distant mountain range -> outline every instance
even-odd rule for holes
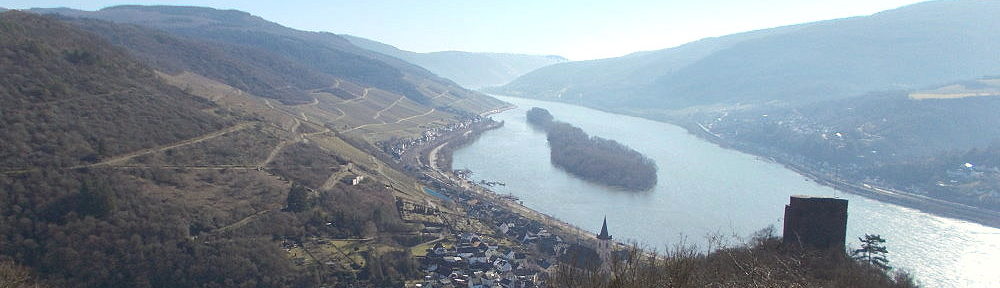
[[[1000,14],[1000,1],[937,1],[917,4],[864,17],[857,17],[804,24],[707,39],[664,50],[638,53],[618,58],[556,64],[529,73],[492,92],[524,97],[550,99],[607,109],[676,109],[706,105],[728,105],[782,102],[799,103],[856,96],[871,91],[920,88],[935,84],[1000,73],[1000,23],[995,16]]]
[[[497,53],[481,53],[454,51],[448,51],[424,53],[418,53],[399,49],[393,46],[368,39],[353,36],[341,35],[353,44],[363,48],[402,59],[423,67],[440,76],[450,79],[467,88],[476,89],[503,85],[524,74],[549,65],[569,61],[561,56],[549,55],[536,55]]]

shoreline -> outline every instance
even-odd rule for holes
[[[924,196],[863,183],[857,184],[841,179],[833,179],[816,171],[787,162],[766,153],[754,151],[721,138],[699,123],[694,121],[675,119],[655,118],[609,109],[588,106],[582,104],[505,95],[489,94],[491,95],[549,102],[572,105],[609,113],[645,119],[677,126],[685,130],[696,137],[724,148],[756,156],[760,158],[780,165],[818,184],[843,192],[920,211],[926,213],[937,216],[955,219],[1000,229],[1000,212]]]
[[[532,219],[544,224],[551,232],[568,238],[566,242],[591,243],[597,240],[596,234],[552,216],[525,206],[519,201],[497,193],[472,181],[459,177],[450,171],[443,171],[439,164],[443,157],[450,159],[455,149],[447,149],[449,145],[453,145],[452,140],[461,137],[476,137],[480,135],[470,135],[473,133],[480,134],[492,129],[476,131],[469,131],[459,136],[455,136],[423,152],[421,158],[428,160],[429,172],[437,175],[427,175],[439,181],[449,183],[482,199],[490,201],[526,218]],[[480,115],[486,116],[511,110],[517,108],[514,104],[490,111]],[[623,247],[628,246],[615,240],[616,245]],[[444,151],[445,155],[439,155]]]
[[[750,149],[740,149],[738,145],[724,139],[713,133],[703,125],[697,122],[683,123],[663,121],[670,124],[679,126],[699,138],[724,148],[756,156],[767,161],[778,164],[818,184],[832,188],[839,191],[878,201],[918,210],[932,215],[960,220],[1000,229],[1000,213],[986,209],[924,196],[863,183],[854,183],[815,171],[803,166],[784,161],[780,158]]]

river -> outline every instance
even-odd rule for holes
[[[711,234],[738,243],[732,235],[746,238],[756,231],[771,226],[780,234],[784,207],[790,195],[799,194],[840,197],[849,200],[848,247],[858,247],[858,237],[866,233],[879,234],[886,240],[890,265],[910,272],[925,287],[1000,287],[1000,229],[935,215],[838,191],[815,183],[781,165],[705,141],[672,124],[599,111],[574,105],[510,97],[496,97],[519,107],[493,116],[506,122],[502,128],[486,132],[480,138],[455,152],[453,156],[453,169],[467,168],[473,171],[472,180],[502,181],[508,185],[492,187],[495,192],[518,196],[524,205],[590,231],[599,230],[603,217],[607,216],[609,230],[618,241],[633,241],[662,250],[683,241],[707,249]],[[657,186],[651,191],[639,193],[621,191],[583,181],[551,165],[544,132],[528,125],[524,113],[532,107],[541,107],[549,110],[557,120],[571,123],[592,135],[613,139],[629,146],[655,160],[659,166]]]

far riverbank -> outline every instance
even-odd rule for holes
[[[693,135],[727,149],[731,149],[756,156],[781,165],[819,184],[845,192],[876,200],[916,209],[935,215],[968,221],[1000,229],[1000,213],[986,209],[947,201],[864,183],[854,183],[826,173],[822,173],[804,165],[785,160],[781,157],[767,153],[761,149],[723,139],[700,123],[685,121],[665,122],[682,127]]]
[[[1000,228],[1000,212],[966,205],[873,185],[864,183],[856,183],[827,174],[803,165],[787,161],[778,155],[773,155],[758,148],[731,142],[718,136],[699,123],[693,121],[677,118],[652,117],[638,113],[595,107],[578,103],[565,103],[609,113],[632,116],[669,124],[675,125],[684,129],[690,134],[721,147],[753,155],[765,160],[781,165],[819,184],[844,192],[872,199],[915,209],[939,216],[952,218],[988,226],[995,228]],[[537,100],[537,99],[509,96],[510,97]]]

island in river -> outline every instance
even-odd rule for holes
[[[526,112],[528,122],[545,130],[550,148],[550,154],[551,162],[557,167],[585,180],[630,191],[646,191],[651,189],[657,184],[657,165],[653,160],[630,148],[613,140],[589,135],[581,129],[564,122],[556,121],[552,115],[545,109],[535,107]]]

